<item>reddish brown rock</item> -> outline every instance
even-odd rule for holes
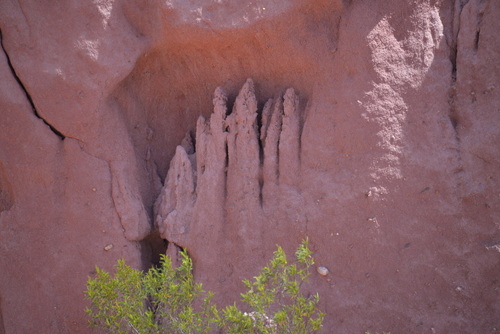
[[[324,332],[487,333],[500,329],[499,287],[500,108],[498,60],[500,9],[494,0],[419,1],[328,1],[322,0],[258,1],[171,1],[154,4],[135,1],[60,2],[49,4],[33,1],[0,1],[0,333],[88,333],[83,289],[96,264],[109,270],[119,257],[138,267],[148,267],[164,249],[160,235],[171,242],[166,252],[173,255],[183,246],[194,258],[196,277],[219,295],[218,302],[231,304],[243,289],[240,279],[252,277],[271,255],[277,243],[291,252],[305,235],[310,239],[318,267],[329,268],[326,277],[314,271],[305,291],[318,292],[327,315]]]

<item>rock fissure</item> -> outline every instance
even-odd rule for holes
[[[479,11],[476,18],[477,22],[476,25],[476,29],[474,41],[474,51],[477,52],[479,48],[479,44],[481,31],[481,27],[484,15],[484,1],[480,1],[480,7],[482,7]]]
[[[65,140],[65,135],[54,127],[54,126],[45,120],[39,113],[35,105],[31,95],[28,91],[15,70],[12,63],[9,55],[3,43],[3,37],[1,29],[0,31],[0,45],[6,57],[9,68],[13,76],[20,87],[24,93],[28,101],[35,116],[40,119],[48,126],[50,130],[62,140]]]
[[[456,144],[457,144],[457,149],[459,156],[459,162],[460,160],[460,140],[458,128],[459,124],[459,121],[456,109],[456,92],[457,70],[458,44],[458,38],[460,31],[460,23],[461,19],[462,11],[464,7],[468,1],[460,0],[456,0],[454,9],[453,30],[453,34],[452,43],[450,47],[450,61],[452,66],[450,88],[450,94],[448,103],[450,107],[448,115],[449,119],[454,131]]]
[[[476,33],[474,41],[474,49],[477,53],[477,51],[479,47],[480,34],[481,28],[480,29],[480,24],[479,22],[477,29],[476,28]]]
[[[455,4],[454,13],[453,26],[451,42],[449,59],[452,66],[451,76],[452,82],[452,86],[453,86],[456,80],[456,76],[457,68],[456,70],[457,58],[457,52],[458,54],[457,46],[457,42],[459,30],[460,12],[456,13],[457,9]]]

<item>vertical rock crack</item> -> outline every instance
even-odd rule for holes
[[[58,130],[52,125],[45,120],[38,112],[33,101],[32,97],[19,77],[12,64],[11,60],[3,43],[3,37],[2,30],[0,30],[0,45],[6,57],[8,65],[10,69],[13,76],[17,82],[24,93],[28,101],[35,116],[40,119],[48,126],[50,130],[62,140],[66,137]]]

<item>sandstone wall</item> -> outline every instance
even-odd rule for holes
[[[85,281],[97,265],[109,270],[119,257],[136,267],[147,268],[165,251],[174,256],[178,247],[186,248],[193,257],[197,279],[218,294],[217,302],[231,303],[243,289],[240,279],[254,276],[280,243],[289,253],[308,235],[318,264],[331,270],[326,278],[314,273],[305,291],[318,292],[327,315],[324,333],[354,333],[388,331],[395,333],[489,333],[500,329],[500,224],[500,91],[499,49],[500,7],[495,0],[393,0],[183,1],[147,2],[139,1],[47,2],[2,0],[0,10],[0,333],[88,333],[84,295]]]

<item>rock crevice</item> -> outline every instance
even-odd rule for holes
[[[2,31],[0,29],[0,46],[5,55],[7,60],[8,66],[13,76],[18,84],[25,95],[35,116],[43,121],[49,128],[52,132],[62,140],[65,140],[65,135],[44,119],[40,114],[37,109],[31,96],[26,87],[18,75],[12,63],[8,53],[4,46],[3,39]]]

